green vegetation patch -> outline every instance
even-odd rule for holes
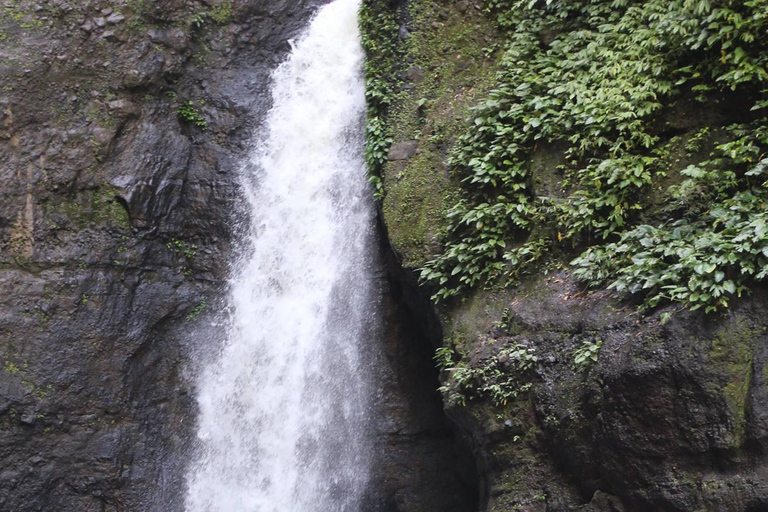
[[[30,7],[22,7],[17,0],[7,0],[0,9],[0,29],[6,27],[10,28],[17,27],[23,30],[41,29],[45,23],[34,13]],[[8,33],[2,30],[0,30],[0,41],[7,39]]]
[[[212,6],[207,12],[208,17],[216,23],[222,25],[230,22],[233,15],[233,8],[231,0],[224,0]]]
[[[461,12],[456,7],[440,6],[425,0],[412,1],[401,17],[409,19],[407,35],[400,28],[392,12],[379,2],[366,2],[361,17],[364,40],[368,52],[367,85],[369,106],[367,140],[367,157],[371,179],[380,198],[391,242],[404,256],[406,267],[421,267],[436,249],[437,236],[445,224],[445,213],[459,198],[458,185],[448,177],[446,158],[451,143],[464,129],[469,108],[480,94],[492,84],[497,62],[485,42],[496,35],[496,30],[486,18],[472,9]],[[415,145],[416,153],[403,159],[388,161],[387,154],[392,143],[409,143]]]
[[[523,393],[529,391],[532,385],[530,374],[538,362],[535,349],[514,343],[501,349],[497,354],[490,357],[475,366],[470,366],[461,359],[457,360],[456,355],[450,347],[444,347],[437,350],[435,358],[438,368],[447,374],[444,385],[439,388],[448,404],[466,406],[468,400],[487,397],[498,407],[503,407]]]
[[[395,77],[397,71],[398,51],[398,25],[395,14],[386,3],[373,0],[367,0],[362,3],[359,15],[359,22],[363,47],[366,53],[366,59],[364,68],[367,106],[365,157],[368,167],[369,180],[374,187],[376,196],[382,198],[383,188],[381,177],[387,158],[387,154],[392,142],[391,132],[385,121],[394,98],[395,92],[400,83]]]
[[[177,115],[180,121],[192,124],[203,130],[207,129],[207,122],[195,103],[190,100],[187,100],[177,107]]]
[[[494,87],[473,110],[468,127],[449,152],[450,179],[460,184],[460,194],[445,216],[440,253],[423,267],[422,281],[436,288],[435,300],[446,300],[480,287],[509,285],[526,269],[555,257],[571,260],[577,277],[592,286],[606,286],[638,295],[647,307],[673,302],[710,311],[728,306],[730,298],[746,291],[750,283],[768,277],[768,159],[767,100],[768,66],[768,0],[537,0],[487,0],[485,10],[503,33],[504,49]],[[713,111],[724,98],[731,98],[730,119],[715,127],[718,137],[687,137],[700,146],[682,172],[670,162],[675,118],[686,105],[689,110]],[[560,190],[537,189],[542,180],[533,175],[531,161],[538,149],[564,144],[563,164],[557,169]],[[698,127],[718,122],[698,113]]]
[[[198,318],[207,308],[207,304],[205,299],[197,304],[187,316],[187,321],[192,321]]]
[[[103,187],[96,189],[83,191],[72,197],[63,197],[55,199],[45,205],[46,216],[49,222],[60,223],[60,227],[79,230],[106,225],[123,229],[130,229],[130,218],[125,206],[118,200],[118,196],[115,190],[109,187]]]

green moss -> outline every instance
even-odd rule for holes
[[[48,396],[54,391],[52,385],[43,386],[36,383],[37,377],[30,369],[28,361],[19,361],[19,354],[11,348],[6,354],[0,355],[0,359],[5,359],[1,370],[15,379],[38,400],[42,400]]]
[[[517,504],[519,497],[525,493],[526,489],[525,474],[531,468],[525,464],[519,464],[514,467],[512,467],[501,473],[495,481],[491,482],[492,489],[499,495],[494,501],[495,506],[512,505]]]
[[[36,13],[30,9],[23,8],[18,5],[18,1],[14,0],[4,1],[4,6],[0,8],[0,24],[14,25],[23,30],[27,30],[40,29],[45,25],[43,21],[37,17]]]
[[[392,244],[404,257],[404,266],[412,268],[421,267],[431,256],[435,249],[435,242],[447,210],[456,200],[456,190],[447,179],[439,156],[435,151],[428,149],[419,154],[400,170],[393,164],[388,164],[383,183],[387,193],[383,202],[383,211]]]
[[[738,445],[744,440],[746,421],[749,405],[748,400],[753,371],[754,344],[761,330],[749,327],[743,320],[724,328],[712,342],[708,356],[714,371],[719,378],[717,384],[720,388],[728,408],[733,425],[734,442]]]
[[[448,332],[465,332],[477,334],[490,331],[504,316],[505,309],[511,301],[513,293],[509,291],[495,292],[482,291],[474,294],[461,304],[456,306],[447,319]]]
[[[445,221],[447,210],[458,200],[458,185],[450,181],[445,164],[446,155],[452,140],[465,130],[469,109],[477,95],[490,86],[496,69],[496,60],[487,58],[484,51],[485,37],[494,37],[495,29],[484,17],[471,11],[463,14],[453,10],[439,18],[433,8],[434,2],[418,0],[410,4],[411,32],[405,44],[407,54],[400,61],[411,61],[406,74],[410,76],[409,88],[397,94],[386,118],[387,127],[394,143],[415,140],[419,143],[418,154],[407,161],[387,162],[383,168],[384,215],[393,244],[404,256],[406,267],[417,268],[427,262],[437,250],[436,241]]]
[[[517,419],[512,432],[504,436],[504,440],[493,445],[490,455],[494,466],[503,469],[493,474],[492,479],[488,482],[490,492],[493,498],[488,511],[529,510],[530,506],[540,500],[544,492],[541,486],[542,469],[546,471],[547,463],[542,459],[541,450],[535,440],[542,434],[536,425]],[[510,417],[522,418],[529,417],[528,404],[521,404],[511,411]]]
[[[216,23],[221,24],[225,24],[231,21],[233,14],[233,8],[231,0],[224,0],[213,6],[208,12],[208,16]]]
[[[10,361],[6,361],[4,364],[3,369],[6,373],[11,374],[15,374],[19,373],[20,369],[19,368],[15,363]]]
[[[118,195],[112,187],[102,187],[97,189],[82,191],[74,196],[59,197],[45,205],[46,217],[50,220],[52,216],[64,217],[67,221],[63,227],[80,230],[100,226],[108,226],[121,229],[131,229],[129,214],[123,204],[117,199]]]
[[[89,105],[84,112],[87,120],[97,124],[102,127],[111,130],[117,128],[118,120],[105,109],[102,109],[95,105]]]
[[[149,7],[148,0],[126,0],[126,4],[130,10],[130,14],[127,23],[128,28],[136,32],[144,32],[147,28],[147,20],[149,13]]]

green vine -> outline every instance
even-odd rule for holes
[[[383,195],[382,171],[387,159],[389,149],[393,141],[392,136],[385,120],[399,82],[394,78],[397,67],[398,25],[394,14],[386,3],[373,0],[365,0],[360,8],[359,21],[366,58],[364,71],[366,87],[367,114],[365,156],[368,168],[368,178],[374,189],[375,198],[381,199]]]

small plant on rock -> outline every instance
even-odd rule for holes
[[[601,348],[603,344],[603,340],[594,341],[586,341],[577,349],[572,352],[574,357],[573,362],[573,368],[578,371],[583,371],[588,369],[597,362]]]
[[[182,121],[190,123],[204,130],[207,128],[207,122],[203,116],[191,100],[187,100],[177,108],[177,112],[179,119]]]

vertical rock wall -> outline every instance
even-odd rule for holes
[[[194,431],[193,360],[206,357],[221,340],[214,313],[220,311],[239,223],[237,164],[269,103],[269,75],[320,0],[284,1],[246,0],[207,2],[194,0],[18,1],[0,8],[0,292],[0,509],[19,511],[169,511],[182,509],[184,466]],[[382,351],[380,408],[386,413],[377,424],[377,476],[370,509],[385,512],[474,511],[472,483],[471,464],[457,462],[454,440],[443,419],[431,357],[429,329],[402,304],[403,294],[389,270],[382,269],[386,338]]]
[[[77,511],[178,509],[183,485],[182,466],[194,419],[190,380],[185,372],[194,351],[215,344],[218,332],[204,321],[224,290],[237,203],[236,162],[261,115],[268,106],[268,76],[317,2],[220,1],[62,1],[35,2],[19,0],[0,9],[0,280],[0,509]]]
[[[365,510],[372,512],[475,512],[478,508],[478,477],[471,449],[460,434],[453,431],[443,411],[441,398],[437,388],[439,383],[433,357],[435,347],[442,337],[441,327],[434,308],[418,292],[414,276],[403,271],[387,243],[386,233],[382,232],[383,241],[381,254],[382,298],[381,311],[382,341],[377,372],[378,392],[374,406],[379,416],[372,429],[376,439],[371,502]]]
[[[752,296],[739,298],[728,312],[707,315],[668,308],[641,313],[628,297],[603,290],[589,294],[566,269],[565,264],[538,267],[506,289],[493,283],[440,306],[443,331],[437,326],[428,330],[442,338],[446,413],[472,447],[476,462],[481,511],[747,511],[768,510],[768,491],[766,487],[765,426],[767,299],[764,286],[756,286]],[[397,47],[399,68],[383,80],[395,88],[381,121],[393,143],[380,177],[383,188],[382,219],[404,275],[416,270],[440,252],[439,240],[451,208],[461,197],[460,180],[447,163],[456,139],[474,128],[471,107],[485,101],[499,67],[499,51],[506,42],[483,12],[487,2],[411,0],[404,5],[389,4],[399,24],[390,34],[369,34]],[[701,108],[683,100],[668,103],[658,123],[688,141],[702,127],[718,128],[750,118],[726,93]],[[564,141],[545,142],[545,137],[537,142],[528,163],[535,195],[555,196],[565,186],[557,167],[563,163]],[[434,317],[425,304],[430,291],[412,289],[402,300],[422,323]],[[667,171],[671,177],[687,164],[677,159]],[[541,33],[542,45],[553,34]]]

